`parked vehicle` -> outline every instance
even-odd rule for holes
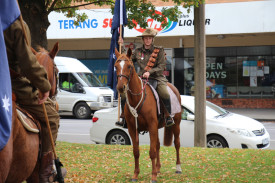
[[[107,87],[104,87],[102,83],[98,79],[87,67],[78,60],[73,58],[63,57],[55,57],[55,62],[59,71],[58,80],[58,91],[56,99],[59,105],[59,110],[60,114],[68,114],[73,115],[77,118],[82,119],[90,117],[91,113],[96,110],[113,107],[113,90]]]
[[[207,147],[212,148],[236,148],[263,149],[269,147],[270,137],[264,126],[259,122],[251,118],[241,115],[229,112],[222,108],[208,101],[206,103],[206,127]],[[128,130],[115,126],[115,122],[117,119],[117,108],[112,108],[96,111],[93,117],[93,125],[90,129],[90,139],[96,143],[105,144],[117,144],[128,145],[132,144],[131,139],[129,135]],[[194,96],[186,96],[182,95],[181,98],[182,111],[181,132],[180,131],[181,146],[188,147],[194,147]],[[139,135],[140,144],[150,144],[150,139],[147,132],[145,135]],[[159,130],[160,143],[163,144],[163,128]]]

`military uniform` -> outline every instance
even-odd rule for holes
[[[149,70],[150,75],[149,78],[150,79],[154,79],[158,81],[162,84],[165,84],[167,81],[168,80],[164,77],[163,72],[166,66],[166,62],[164,50],[162,47],[151,45],[151,48],[149,49],[145,49],[143,45],[142,47],[136,49],[133,54],[132,56],[132,60],[133,62],[137,62],[140,68],[138,75],[141,76],[147,71],[144,70],[147,65],[149,59],[151,55],[156,48],[160,50],[157,57],[155,64],[151,70]]]
[[[145,68],[151,55],[156,48],[160,50],[156,59],[156,61],[152,69],[148,71],[150,74],[149,79],[157,80],[157,85],[156,89],[159,95],[162,100],[170,100],[170,96],[167,90],[167,80],[163,74],[163,70],[164,71],[166,66],[166,62],[164,50],[162,47],[155,46],[152,44],[150,49],[145,49],[144,46],[137,48],[134,52],[132,56],[132,60],[133,62],[137,62],[140,68],[138,75],[142,77],[142,75],[146,72]]]
[[[9,67],[19,75],[11,78],[13,92],[16,94],[16,101],[22,108],[26,110],[32,115],[39,121],[41,126],[42,142],[42,152],[45,153],[52,151],[52,148],[50,138],[47,127],[42,105],[38,103],[38,88],[41,92],[45,93],[50,90],[51,86],[48,80],[46,70],[38,62],[35,56],[32,52],[30,48],[26,43],[23,33],[23,29],[19,20],[16,20],[11,26],[4,31],[4,35],[7,52],[8,59],[9,63]],[[54,104],[51,100],[47,99],[44,104],[46,108],[51,129],[54,141],[56,141],[60,118],[54,106]],[[30,43],[30,33],[28,28],[25,23],[25,29],[27,34],[27,38]]]

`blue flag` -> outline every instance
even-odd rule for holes
[[[11,122],[12,116],[12,96],[11,83],[9,69],[8,61],[6,51],[5,43],[3,33],[3,31],[7,28],[19,17],[20,13],[16,0],[1,0],[0,3],[0,151],[4,148],[10,137],[12,121]]]
[[[117,92],[116,88],[117,82],[116,73],[114,69],[114,65],[117,58],[116,59],[115,53],[115,49],[116,47],[118,51],[119,49],[118,41],[119,37],[119,28],[121,24],[122,26],[122,36],[123,38],[123,30],[124,30],[123,26],[127,24],[127,16],[126,11],[125,0],[116,0],[114,10],[114,14],[112,22],[112,26],[111,30],[112,36],[110,48],[109,60],[108,71],[107,85],[111,87],[113,89],[115,98],[117,98]]]

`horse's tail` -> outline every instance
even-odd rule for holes
[[[173,133],[172,128],[170,127],[167,128],[166,126],[164,129],[164,146],[171,146],[172,145]]]

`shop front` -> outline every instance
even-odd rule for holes
[[[233,47],[211,48],[207,48],[206,55],[206,95],[207,99],[224,107],[253,108],[274,108],[275,90],[275,46],[249,46],[245,47]],[[193,48],[176,48],[174,52],[175,54],[175,85],[177,86],[181,93],[188,95],[192,95],[194,91],[194,52]]]
[[[253,1],[251,2],[221,3],[217,4],[206,4],[206,14],[205,18],[206,36],[206,89],[207,99],[223,107],[230,108],[275,108],[275,18],[275,12],[273,8],[275,5],[275,1]],[[111,30],[112,15],[108,9],[92,10],[81,10],[87,13],[89,19],[77,26],[74,25],[72,20],[59,13],[53,13],[49,15],[51,24],[47,32],[48,36],[49,48],[57,41],[59,41],[61,50],[59,56],[68,56],[77,58],[90,68],[99,78],[103,83],[107,83],[109,49],[111,37]],[[168,27],[162,28],[159,23],[151,21],[147,24],[160,32],[155,40],[155,44],[163,46],[167,55],[167,67],[164,73],[170,82],[174,84],[179,90],[181,94],[192,95],[194,91],[194,38],[193,13],[187,13],[186,9],[181,9],[183,13],[178,22],[170,22]],[[130,47],[134,49],[142,44],[141,39],[136,37],[141,34],[143,29],[137,27],[131,30],[126,28],[124,38],[126,49]]]

